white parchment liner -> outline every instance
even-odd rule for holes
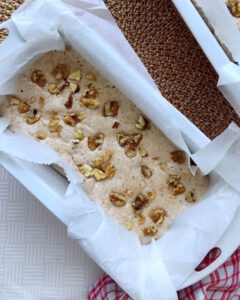
[[[217,175],[212,175],[211,186],[202,200],[179,216],[166,234],[159,241],[153,241],[150,245],[142,246],[136,236],[108,218],[100,206],[92,203],[81,189],[82,177],[77,173],[53,151],[28,137],[14,134],[6,130],[7,125],[6,120],[0,117],[0,150],[32,162],[42,164],[50,164],[55,163],[63,167],[71,184],[66,193],[66,208],[69,218],[69,233],[76,238],[89,255],[134,299],[146,300],[165,299],[173,300],[177,298],[176,291],[198,264],[205,255],[216,243],[228,227],[240,205],[240,195],[235,190]],[[180,131],[179,127],[168,106],[160,101],[162,97],[146,70],[120,31],[104,4],[101,0],[92,0],[78,1],[70,0],[52,1],[36,0],[26,2],[13,17],[14,23],[22,38],[22,42],[18,49],[10,54],[0,52],[0,63],[3,68],[0,74],[0,95],[14,93],[17,76],[28,64],[41,54],[53,49],[62,49],[65,41],[69,44],[110,80],[144,112],[165,134],[171,141],[189,155],[190,153]],[[233,135],[231,128],[220,137],[220,141],[214,141],[208,145],[194,157],[206,174],[219,166],[219,173],[223,178],[228,173],[234,174],[234,169],[221,170],[221,163],[226,159],[237,159],[233,153],[229,156],[229,151],[238,138],[238,132],[236,128]],[[210,167],[206,167],[220,145],[225,144],[227,139],[229,147],[217,151],[222,153],[217,156]],[[240,184],[235,180],[235,188],[240,189]],[[149,84],[152,88],[151,96],[145,91],[149,91]]]
[[[231,14],[224,0],[194,0],[199,8],[201,9],[207,19],[208,22],[214,30],[214,32],[218,38],[221,42],[224,48],[228,50],[228,54],[230,52],[234,62],[238,63],[238,65],[234,65],[231,61],[220,69],[216,70],[219,75],[218,87],[221,92],[230,103],[238,114],[240,117],[240,101],[239,97],[240,89],[240,66],[239,68],[240,60],[240,18],[238,19],[234,18]]]

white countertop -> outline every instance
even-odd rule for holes
[[[0,300],[48,300],[52,299],[61,300],[82,300],[87,299],[86,295],[93,283],[101,276],[102,272],[97,266],[81,249],[77,242],[68,238],[66,228],[62,223],[9,174],[5,170],[0,167]]]

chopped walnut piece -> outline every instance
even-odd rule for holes
[[[96,75],[91,72],[88,72],[86,76],[87,80],[94,81],[96,81],[97,77],[96,79]]]
[[[32,82],[37,84],[40,87],[45,87],[45,86],[47,82],[45,77],[42,71],[40,70],[36,70],[32,73],[31,78],[31,80]]]
[[[112,126],[113,129],[118,129],[120,124],[119,122],[114,122],[114,124]]]
[[[93,86],[90,86],[89,88],[84,95],[84,98],[93,99],[95,99],[98,95],[99,94],[97,89]]]
[[[82,164],[78,166],[79,171],[87,178],[92,177],[93,175],[93,169],[90,165],[84,164]]]
[[[140,115],[137,120],[135,125],[137,129],[144,130],[146,130],[151,128],[149,120],[144,117],[141,115]]]
[[[143,230],[143,234],[146,236],[155,236],[157,234],[158,230],[158,229],[153,226],[148,226],[150,227],[145,227]]]
[[[87,98],[83,97],[80,102],[86,107],[90,109],[95,109],[99,107],[99,100],[91,98]]]
[[[30,109],[30,105],[23,101],[19,101],[18,106],[18,112],[21,114],[27,113]]]
[[[186,157],[184,152],[180,150],[175,151],[171,152],[170,157],[171,155],[171,159],[175,162],[179,164],[184,164],[186,160]]]
[[[127,201],[126,202],[126,198],[124,194],[117,193],[115,192],[111,192],[109,196],[111,202],[114,206],[119,207],[125,206]]]
[[[93,162],[94,166],[98,167],[107,162],[111,159],[113,155],[113,151],[112,150],[108,150],[100,157],[96,157],[98,158],[93,159]]]
[[[240,1],[238,0],[228,0],[227,5],[232,15],[237,18],[240,18]]]
[[[174,188],[173,195],[176,196],[180,194],[183,194],[185,191],[185,186],[184,188],[183,184],[178,184],[176,188]]]
[[[115,175],[116,171],[116,169],[113,165],[109,164],[104,168],[105,173],[107,177],[107,178],[111,178]]]
[[[169,175],[168,181],[167,182],[168,186],[172,188],[173,192],[173,196],[178,196],[176,195],[183,194],[185,192],[185,188],[181,182],[181,176],[179,175]]]
[[[118,142],[121,147],[125,147],[126,145],[133,146],[137,147],[139,144],[142,138],[142,135],[140,134],[136,134],[128,135],[121,133],[117,133],[116,136]]]
[[[142,173],[144,177],[149,178],[152,176],[152,172],[150,168],[148,166],[144,165],[142,165],[141,168],[141,173]]]
[[[97,148],[103,144],[104,138],[104,134],[100,133],[97,133],[93,135],[88,137],[88,146],[91,151],[93,151],[97,149]]]
[[[19,105],[19,104],[21,100],[19,98],[15,97],[11,97],[9,100],[9,102],[11,106],[18,105]]]
[[[34,124],[39,121],[41,117],[37,110],[35,109],[33,109],[26,118],[26,122],[30,125]]]
[[[168,163],[166,162],[160,162],[159,166],[160,164],[160,169],[165,172],[168,173],[169,171]]]
[[[141,214],[136,214],[136,217],[139,225],[143,225],[145,222],[145,216],[144,215],[140,213]]]
[[[77,128],[76,128],[74,132],[74,139],[81,141],[84,139],[84,135],[81,129]]]
[[[147,194],[148,199],[150,200],[154,200],[156,197],[156,191],[152,190],[154,191],[149,191]]]
[[[148,155],[148,153],[144,146],[140,146],[138,149],[138,152],[142,158],[149,156]]]
[[[78,115],[79,114],[73,113],[69,113],[65,115],[64,114],[63,119],[64,123],[68,125],[73,127],[82,120],[79,120]]]
[[[113,117],[117,116],[119,108],[119,103],[116,101],[110,101],[106,103],[105,103],[103,107],[102,113],[104,117]]]
[[[141,193],[139,194],[138,194],[134,200],[133,200],[131,204],[132,204],[133,209],[136,211],[141,211],[143,208],[148,206],[149,202],[149,200],[147,196]]]
[[[58,80],[64,79],[65,80],[67,79],[70,73],[70,66],[69,66],[65,64],[58,64],[54,69],[52,72],[53,76]]]
[[[149,212],[149,216],[156,225],[159,226],[163,223],[164,219],[165,219],[166,213],[164,209],[153,209]]]
[[[35,135],[35,136],[38,140],[42,140],[46,139],[46,135],[42,132],[37,132]]]
[[[64,104],[67,109],[68,109],[72,108],[73,102],[73,97],[71,93],[68,98],[68,101]]]
[[[52,114],[49,121],[48,126],[51,133],[58,133],[59,135],[60,131],[61,133],[62,127],[59,123],[59,120],[56,114]]]
[[[94,168],[93,170],[93,174],[96,180],[99,181],[103,180],[107,178],[107,175],[101,170],[97,168]]]
[[[129,231],[133,229],[133,224],[130,222],[126,222],[124,226],[124,227]]]
[[[70,82],[70,89],[72,94],[73,94],[79,91],[80,89],[79,85],[78,84],[74,82]]]
[[[80,81],[81,77],[81,70],[79,69],[77,70],[76,70],[70,73],[70,75],[68,77],[69,80],[76,81]]]
[[[80,121],[84,120],[84,118],[85,120],[87,116],[85,112],[81,111],[77,113],[77,116]]]
[[[196,202],[196,197],[194,193],[192,192],[190,192],[186,194],[185,199],[187,202],[191,203]]]
[[[59,93],[59,90],[56,84],[54,83],[49,83],[48,86],[48,92],[51,94],[55,95]]]
[[[137,154],[137,147],[133,145],[130,145],[126,147],[125,150],[125,155],[130,158],[135,157]]]

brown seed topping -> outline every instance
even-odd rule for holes
[[[151,128],[149,120],[144,117],[141,115],[140,115],[137,120],[135,125],[137,129],[144,130],[146,130]]]
[[[69,113],[65,115],[64,114],[63,119],[64,123],[68,125],[74,127],[78,122],[79,124],[80,120],[78,117],[78,114],[73,113]]]
[[[126,198],[124,194],[117,193],[115,192],[111,192],[109,196],[110,200],[113,205],[117,207],[121,207],[125,206],[127,201],[126,202]]]
[[[119,108],[119,103],[116,101],[112,101],[105,103],[103,107],[102,113],[104,117],[113,117],[117,116]]]
[[[36,70],[32,73],[31,77],[31,81],[41,87],[45,87],[45,86],[47,82],[45,77],[42,71],[40,70]]]
[[[49,83],[48,86],[48,92],[53,95],[55,95],[59,93],[59,90],[56,84],[54,83]]]
[[[39,121],[41,117],[39,113],[38,115],[38,111],[35,109],[33,109],[26,118],[26,122],[30,125],[34,124]]]
[[[240,1],[238,0],[228,0],[227,5],[232,15],[237,18],[240,18]]]
[[[144,177],[149,178],[152,176],[152,172],[150,168],[144,165],[142,165],[141,168],[141,173],[142,173]]]
[[[162,224],[165,218],[166,214],[165,210],[163,209],[152,209],[149,214],[149,216],[156,225],[158,226]]]
[[[170,157],[171,155],[171,159],[175,162],[179,164],[184,164],[186,160],[186,157],[184,152],[180,150],[175,151],[171,152]]]
[[[146,236],[155,236],[157,234],[158,230],[158,229],[153,226],[149,226],[151,227],[145,227],[143,230],[143,234]]]
[[[30,105],[23,101],[20,101],[18,104],[18,112],[21,114],[27,113],[30,109]]]
[[[135,211],[141,211],[143,208],[148,206],[149,202],[149,200],[147,196],[141,193],[136,196],[135,200],[132,201],[132,206]]]
[[[37,132],[35,135],[35,136],[38,140],[42,140],[46,139],[46,135],[45,134],[41,132]]]
[[[113,129],[118,129],[120,124],[119,122],[114,122],[114,124],[112,126]]]
[[[128,146],[125,148],[125,155],[130,158],[135,157],[137,154],[137,147],[132,145]]]
[[[104,138],[104,134],[100,133],[95,133],[97,134],[88,137],[88,146],[91,151],[93,151],[97,149],[97,148],[103,144]]]
[[[68,98],[68,101],[64,104],[67,109],[68,109],[72,108],[73,102],[73,97],[71,93]]]
[[[192,192],[190,192],[188,193],[187,194],[185,197],[185,200],[190,203],[196,202],[196,197],[194,193]]]
[[[62,79],[65,80],[67,79],[70,73],[70,66],[69,66],[65,64],[58,64],[54,69],[52,72],[53,76],[58,80]]]

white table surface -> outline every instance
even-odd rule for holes
[[[76,241],[68,238],[66,227],[54,216],[36,199],[8,173],[0,167],[0,300],[82,300],[87,299],[87,292],[95,281],[102,276],[102,272],[92,260],[85,254]]]

